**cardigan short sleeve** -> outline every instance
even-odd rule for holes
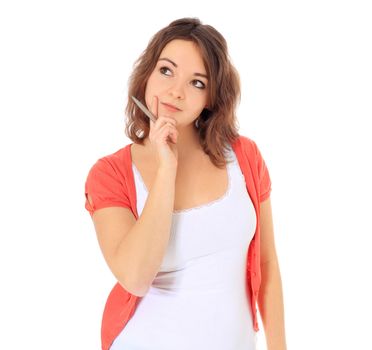
[[[257,162],[258,172],[260,191],[259,197],[261,202],[265,200],[270,196],[271,190],[271,181],[269,172],[265,161],[256,143],[253,141],[256,151]]]
[[[105,158],[101,158],[90,168],[85,184],[85,208],[90,214],[92,216],[95,210],[103,208],[116,206],[125,207],[130,209],[130,202],[124,187],[117,174],[114,167]],[[93,202],[91,203],[88,198],[88,193]]]

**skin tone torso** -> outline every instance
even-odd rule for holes
[[[200,148],[189,153],[184,159],[178,160],[178,165],[175,186],[175,193],[174,210],[182,210],[200,206],[206,204],[220,198],[226,193],[228,186],[228,176],[226,166],[224,169],[220,169],[213,164],[207,154]],[[157,167],[153,157],[147,146],[133,143],[131,147],[131,151],[132,161],[138,170],[148,191],[151,191],[152,185],[156,175]]]

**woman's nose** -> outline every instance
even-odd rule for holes
[[[172,95],[174,99],[183,99],[184,97],[184,90],[182,84],[183,83],[177,82],[179,83],[175,82],[170,88],[169,91],[170,95]]]

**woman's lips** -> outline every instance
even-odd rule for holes
[[[176,112],[181,111],[181,110],[174,106],[166,103],[162,103],[162,104],[168,111],[172,112]]]

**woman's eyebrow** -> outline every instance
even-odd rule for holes
[[[161,61],[162,60],[170,62],[173,66],[177,68],[178,66],[177,64],[168,58],[164,57],[163,58],[159,58],[158,62],[159,61]],[[206,74],[198,73],[194,73],[195,76],[198,76],[203,77],[207,79],[208,79],[208,76]]]

